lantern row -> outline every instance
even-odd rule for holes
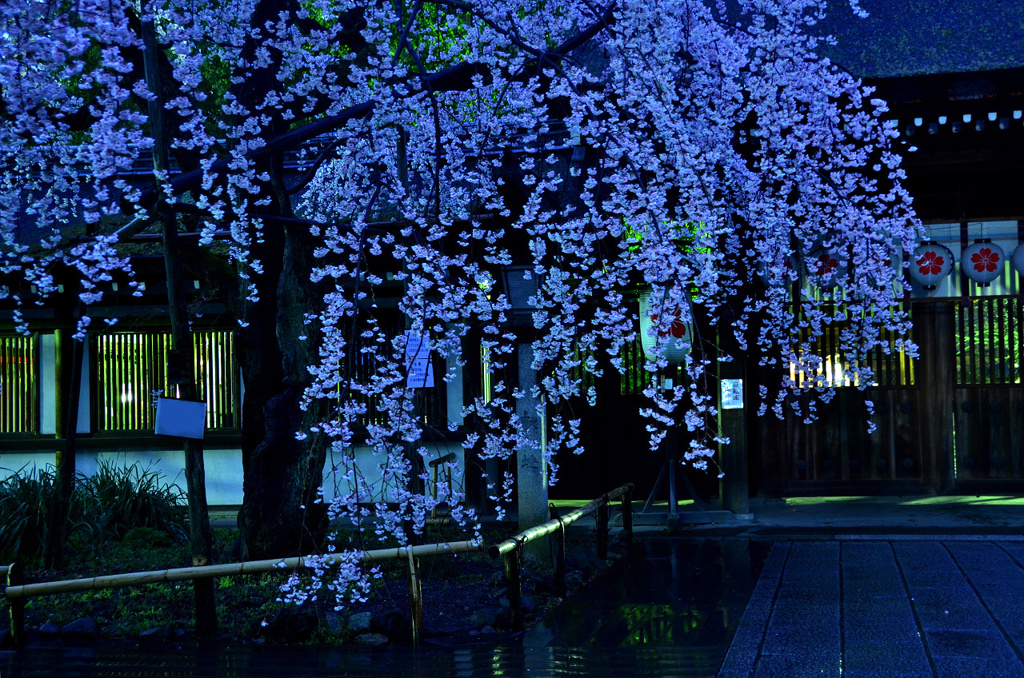
[[[910,259],[909,276],[915,286],[932,291],[947,276],[951,273],[956,260],[952,252],[945,246],[934,241],[925,241],[916,247]],[[967,277],[981,286],[987,286],[1001,274],[1006,256],[1003,248],[987,239],[979,239],[963,250],[960,260],[961,268]],[[820,247],[805,258],[804,267],[809,281],[818,288],[828,290],[837,286],[847,273],[847,263]],[[1024,278],[1024,243],[1020,243],[1014,250],[1010,258],[1011,267]],[[767,269],[763,267],[757,273],[766,285],[771,284]],[[796,257],[791,257],[784,266],[790,272],[797,267]],[[790,277],[783,272],[783,277]]]
[[[911,281],[921,286],[926,290],[933,290],[948,275],[952,272],[954,259],[952,252],[945,246],[933,241],[925,241],[915,248],[910,261],[909,274]],[[987,239],[979,239],[963,250],[960,259],[961,270],[971,280],[982,286],[987,286],[1000,275],[1003,269],[1005,258],[1004,249]],[[1020,275],[1024,277],[1024,243],[1020,243],[1013,251],[1010,258],[1011,267]]]

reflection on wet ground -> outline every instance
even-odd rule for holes
[[[274,677],[431,678],[614,676],[621,677],[680,678],[715,676],[769,551],[769,543],[744,540],[647,539],[638,546],[635,556],[618,562],[603,579],[560,606],[550,618],[530,631],[514,646],[360,650],[346,648],[212,647],[82,647],[33,645],[20,651],[0,653],[0,675],[4,678],[66,676],[132,676],[253,678]]]
[[[720,665],[747,603],[770,548],[770,543],[744,540],[645,540],[640,547],[645,552],[621,565],[621,570],[563,604],[542,624],[532,629],[524,640],[524,645],[590,648],[672,648],[691,667],[691,672],[680,675],[714,675]]]

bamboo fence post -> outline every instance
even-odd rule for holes
[[[25,626],[25,599],[7,599],[10,606],[10,627],[14,647],[22,647],[26,643]],[[19,562],[13,562],[7,569],[7,587],[24,585],[24,578],[23,565]]]
[[[410,584],[410,603],[412,626],[412,639],[414,647],[418,647],[422,631],[423,615],[422,585],[418,565],[418,559],[414,557],[411,548],[407,552],[409,568]]]
[[[606,501],[597,508],[597,554],[599,559],[607,559],[608,549],[608,505]]]
[[[555,507],[552,503],[549,507],[551,518],[559,520],[560,524],[560,528],[557,532],[553,534],[554,545],[553,552],[555,569],[554,574],[554,591],[557,596],[564,597],[567,591],[565,582],[566,572],[566,558],[565,554],[566,540],[566,530],[564,525],[562,525]]]
[[[524,618],[522,606],[522,597],[520,572],[521,560],[521,551],[519,546],[505,554],[505,575],[512,619],[512,630],[517,631],[524,629]]]
[[[632,502],[632,492],[628,489],[622,496],[621,503],[622,527],[627,547],[631,547],[633,542],[633,526],[631,502]]]

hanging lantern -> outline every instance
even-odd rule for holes
[[[1001,247],[985,239],[979,239],[963,251],[960,261],[963,272],[969,278],[982,286],[987,286],[1001,274],[1004,267],[1005,254]]]
[[[1017,245],[1011,255],[1010,261],[1013,268],[1020,276],[1024,277],[1024,243],[1022,243]]]
[[[798,270],[798,263],[795,255],[790,255],[785,261],[779,276],[773,280],[770,274],[768,264],[761,262],[756,269],[756,274],[763,284],[767,287],[780,286],[778,287],[788,286],[792,281],[798,279],[794,272]]]
[[[832,290],[846,274],[847,267],[845,262],[839,260],[823,248],[817,248],[805,259],[805,267],[809,282],[823,290]]]
[[[671,307],[666,299],[656,299],[653,293],[643,293],[640,299],[640,333],[642,346],[646,357],[653,360],[654,347],[660,343],[664,344],[664,355],[670,365],[680,365],[691,351],[692,341],[692,323],[683,321],[681,309]],[[662,321],[662,316],[666,316],[666,321]]]
[[[953,269],[954,258],[952,252],[944,246],[933,241],[926,241],[917,246],[912,253],[909,269],[909,275],[912,282],[926,290],[933,290]]]

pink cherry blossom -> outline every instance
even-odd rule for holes
[[[760,413],[790,407],[789,365],[811,374],[820,362],[814,342],[839,327],[839,349],[870,385],[869,352],[910,331],[892,261],[921,236],[882,101],[850,74],[816,55],[824,40],[812,30],[825,10],[817,0],[762,0],[726,7],[710,0],[564,0],[546,7],[525,0],[401,3],[154,0],[89,0],[60,4],[5,0],[0,11],[0,297],[14,309],[14,324],[28,331],[21,305],[53,297],[57,273],[78,275],[83,303],[101,303],[118,271],[129,271],[127,239],[174,211],[180,229],[229,263],[238,276],[239,332],[266,328],[287,355],[311,355],[281,389],[302,394],[296,439],[328,451],[328,516],[407,544],[441,501],[464,526],[479,525],[461,484],[443,482],[431,493],[429,432],[415,391],[406,384],[405,329],[427,338],[439,382],[462,383],[464,366],[486,356],[490,391],[466,395],[448,430],[474,458],[506,465],[520,449],[542,449],[552,469],[560,455],[583,451],[577,404],[603,402],[591,383],[608,370],[623,372],[640,328],[635,289],[649,286],[676,314],[665,330],[698,346],[682,367],[687,379],[668,390],[658,389],[653,375],[667,367],[663,344],[644,366],[651,447],[658,447],[675,424],[691,431],[685,462],[707,469],[721,445],[710,359],[726,360],[710,327],[733,332],[741,349],[778,374],[747,406]],[[821,245],[850,262],[844,307],[806,293],[797,314],[789,285],[755,285],[759,268],[773,281],[797,279],[790,258]],[[359,600],[373,575],[346,555],[329,571],[327,558],[309,563],[315,581]],[[141,61],[140,18],[153,19],[165,82],[161,92],[149,91]],[[145,110],[150,99],[162,104],[173,168],[155,177],[149,157],[157,142]],[[527,312],[498,281],[512,265],[526,267]],[[537,386],[516,387],[517,358],[529,335]],[[514,491],[515,476],[503,472],[484,480],[500,511]],[[300,326],[273,324],[291,308],[264,309],[270,294],[303,305]],[[316,595],[295,577],[283,597],[297,603]],[[281,271],[302,265],[310,280],[282,284]],[[814,398],[829,399],[832,390],[822,383],[801,415],[814,417]],[[825,254],[816,272],[833,275],[839,261]],[[551,426],[542,447],[538,407]]]

